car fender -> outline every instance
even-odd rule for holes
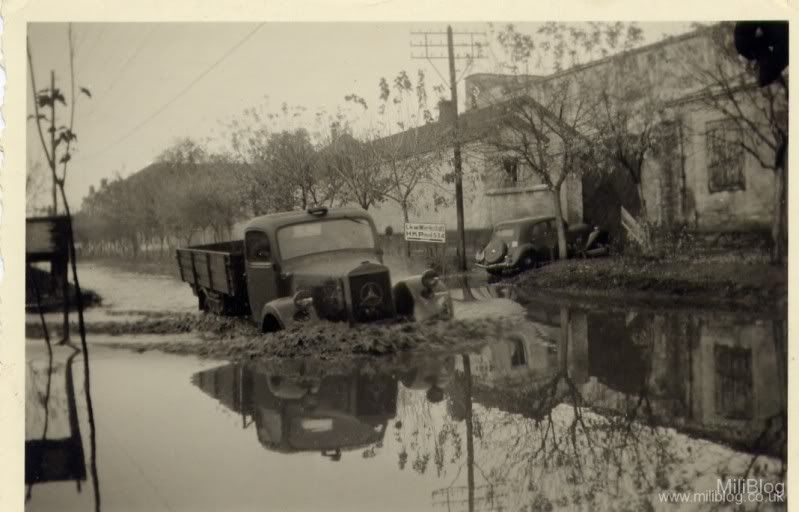
[[[453,312],[452,301],[449,290],[441,280],[437,282],[432,293],[427,293],[422,283],[421,274],[398,281],[393,287],[393,295],[398,315],[412,318],[417,321],[424,321],[436,318],[448,319],[452,318]]]
[[[263,326],[265,321],[268,316],[274,317],[277,321],[281,329],[287,328],[297,323],[304,323],[319,320],[313,307],[308,308],[300,311],[295,304],[293,297],[281,297],[265,304],[262,309],[260,326]]]
[[[532,254],[535,258],[535,249],[532,243],[525,243],[519,245],[515,248],[513,250],[510,262],[512,266],[517,266],[526,254]]]

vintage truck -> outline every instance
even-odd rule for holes
[[[397,377],[392,375],[354,370],[331,373],[324,373],[302,366],[303,376],[293,372],[284,374],[254,363],[254,365],[227,365],[203,371],[192,376],[192,383],[205,393],[217,400],[228,409],[241,415],[243,427],[254,422],[258,441],[267,450],[283,453],[299,453],[318,452],[334,461],[340,460],[344,452],[380,445],[384,439],[389,421],[396,416],[398,389]]]
[[[318,207],[302,211],[295,211],[265,215],[251,220],[245,228],[244,240],[196,246],[177,250],[176,258],[181,279],[189,284],[198,299],[199,309],[227,315],[249,315],[264,332],[278,331],[298,322],[308,323],[323,320],[357,323],[403,319],[422,321],[430,319],[448,319],[452,317],[452,300],[446,287],[433,270],[391,283],[389,268],[384,265],[374,223],[366,211],[354,208],[333,208]]]

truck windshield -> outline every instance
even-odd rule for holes
[[[283,259],[289,259],[301,256],[329,251],[347,249],[372,249],[376,246],[371,225],[368,220],[364,218],[348,217],[290,225],[280,228],[277,232],[277,239],[280,253]]]

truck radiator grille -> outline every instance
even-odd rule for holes
[[[389,275],[387,271],[373,274],[362,274],[350,276],[351,309],[354,322],[367,322],[394,317],[394,308]]]

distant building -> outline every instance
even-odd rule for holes
[[[738,127],[704,105],[702,84],[682,65],[687,54],[709,63],[713,50],[707,31],[701,29],[546,76],[527,75],[473,74],[465,78],[466,109],[459,118],[462,130],[465,216],[466,230],[481,230],[507,218],[552,213],[552,195],[524,162],[500,156],[485,144],[487,131],[494,127],[502,105],[514,97],[540,98],[549,90],[569,87],[577,81],[588,85],[593,80],[623,81],[629,76],[648,76],[656,88],[652,93],[665,108],[667,121],[660,127],[669,130],[670,135],[658,152],[647,155],[641,179],[648,220],[655,226],[685,226],[696,231],[755,231],[768,229],[774,210],[775,173],[762,168],[756,158],[735,143],[743,136]],[[386,139],[399,140],[410,138],[421,142],[410,148],[435,158],[440,185],[420,188],[410,213],[411,221],[444,222],[449,230],[455,230],[454,185],[446,180],[453,172],[450,139],[451,114],[447,104],[441,103],[438,121],[394,135]],[[620,207],[624,207],[636,216],[642,215],[635,186],[623,172],[568,179],[560,195],[565,220],[595,223],[616,232],[620,230]],[[390,225],[395,232],[401,232],[403,219],[399,206],[388,200],[371,209],[380,230]]]

